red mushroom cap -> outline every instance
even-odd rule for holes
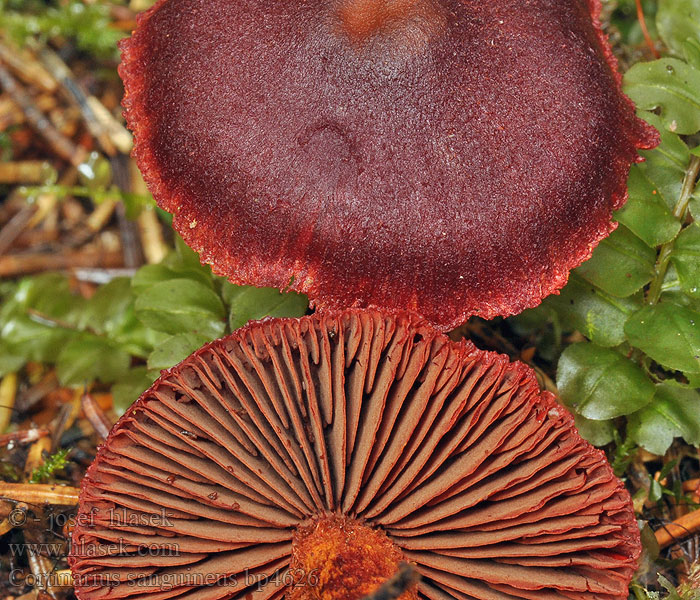
[[[111,432],[83,482],[70,559],[79,600],[197,600],[277,598],[355,600],[402,561],[409,561],[422,576],[416,594],[422,599],[527,599],[624,600],[640,549],[639,533],[628,494],[601,453],[579,437],[569,413],[549,393],[540,391],[532,370],[503,356],[478,350],[470,343],[456,343],[411,314],[349,310],[341,313],[259,321],[207,346],[167,372],[130,409]]]
[[[291,289],[304,293],[319,307],[372,306],[415,310],[441,329],[449,329],[475,314],[488,318],[518,313],[564,285],[569,271],[587,258],[598,241],[612,230],[611,211],[623,204],[628,166],[638,158],[636,149],[654,146],[657,133],[635,117],[631,102],[621,93],[615,61],[598,23],[599,0],[490,0],[289,0],[273,3],[260,0],[162,0],[140,18],[135,34],[122,45],[126,116],[136,138],[135,156],[159,205],[174,214],[174,227],[214,270],[234,282]]]

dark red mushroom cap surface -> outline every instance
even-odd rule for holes
[[[135,156],[158,203],[175,215],[174,227],[214,270],[234,282],[291,289],[308,294],[318,307],[372,306],[415,310],[444,331],[477,314],[486,318],[517,313],[565,284],[569,270],[590,256],[593,246],[612,229],[610,212],[624,202],[626,176],[638,149],[655,145],[656,133],[635,117],[631,102],[621,92],[615,61],[597,22],[598,0],[328,0],[162,0],[140,18],[135,34],[122,45],[126,116],[136,138]]]
[[[624,600],[640,549],[639,533],[627,491],[615,477],[603,454],[578,436],[571,417],[548,392],[540,392],[532,370],[501,355],[477,350],[471,343],[454,343],[416,316],[353,309],[319,316],[259,321],[201,349],[165,374],[125,414],[100,450],[83,483],[70,560],[79,600],[202,600],[233,599],[356,600],[391,577],[401,562],[411,563],[423,579],[400,599],[459,600]]]

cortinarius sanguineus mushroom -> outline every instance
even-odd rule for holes
[[[272,599],[287,593],[290,600],[355,600],[377,588],[408,560],[423,578],[400,598],[504,600],[525,599],[623,600],[640,550],[639,534],[627,491],[614,476],[603,454],[579,437],[567,412],[546,392],[540,392],[531,369],[497,354],[479,351],[469,342],[454,343],[420,319],[405,313],[350,310],[318,316],[259,321],[205,347],[166,373],[132,407],[114,429],[85,478],[70,559],[79,600],[163,600]]]
[[[612,230],[611,211],[624,201],[627,172],[639,149],[655,145],[656,132],[635,117],[632,104],[621,92],[615,61],[598,22],[600,0],[284,0],[162,0],[142,16],[133,37],[123,44],[122,76],[126,87],[126,117],[136,137],[135,156],[158,203],[175,215],[174,226],[207,263],[234,282],[291,289],[308,294],[318,308],[372,306],[414,310],[445,331],[474,314],[487,318],[518,313],[564,285],[569,271],[587,258],[598,241]]]

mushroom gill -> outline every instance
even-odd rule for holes
[[[603,454],[580,438],[569,415],[549,393],[540,391],[531,369],[497,354],[479,351],[469,342],[455,343],[414,315],[355,309],[326,315],[259,321],[208,345],[162,375],[116,425],[84,479],[70,559],[79,600],[143,600],[292,599],[354,600],[375,589],[404,561],[412,564],[422,578],[401,600],[624,599],[640,549],[639,534],[627,491],[613,474]]]
[[[517,313],[565,285],[569,270],[589,257],[594,246],[612,230],[611,211],[624,203],[627,173],[639,149],[656,144],[656,131],[635,117],[632,103],[622,94],[615,61],[598,22],[599,0],[284,0],[161,0],[141,17],[134,35],[122,44],[126,117],[136,139],[134,155],[159,205],[174,214],[174,227],[215,271],[236,283],[288,288],[307,294],[320,309],[368,306],[414,310],[445,331],[476,314],[486,318]]]

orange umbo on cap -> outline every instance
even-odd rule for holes
[[[589,257],[594,246],[612,230],[611,211],[624,203],[629,165],[638,160],[637,149],[656,145],[656,131],[635,117],[632,103],[622,94],[615,60],[598,22],[599,0],[468,1],[464,0],[245,0],[162,0],[140,17],[134,36],[122,44],[126,118],[136,137],[135,157],[159,205],[174,214],[174,227],[215,271],[236,283],[288,288],[307,294],[318,308],[366,306],[414,310],[445,331],[476,314],[486,318],[517,313],[565,285],[569,270]]]
[[[274,600],[286,594],[292,600],[356,600],[378,588],[403,561],[411,564],[422,580],[405,590],[400,600],[529,599],[624,600],[642,546],[629,495],[602,454],[577,435],[571,415],[547,392],[540,392],[533,372],[522,363],[510,363],[505,356],[477,350],[470,342],[454,343],[415,315],[368,310],[351,310],[296,319],[270,319],[252,324],[201,349],[164,375],[134,404],[115,427],[84,478],[70,559],[79,600]]]

